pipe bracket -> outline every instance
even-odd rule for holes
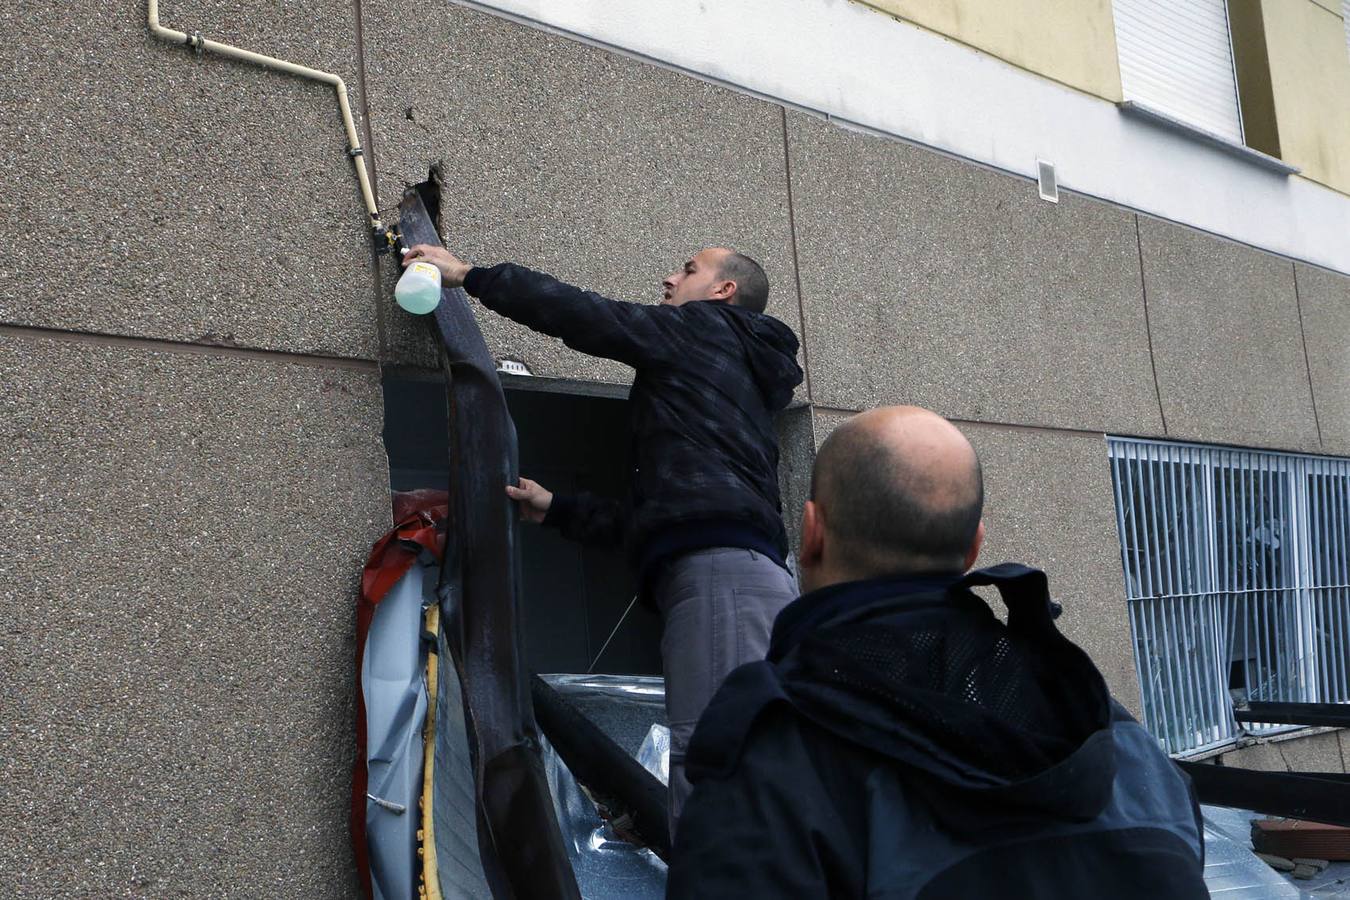
[[[388,228],[379,219],[374,219],[372,224],[371,233],[374,249],[377,255],[385,255],[395,250],[401,240],[401,234],[395,229]]]

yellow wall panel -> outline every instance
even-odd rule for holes
[[[1264,24],[1282,159],[1301,168],[1303,176],[1350,194],[1350,62],[1343,20],[1313,0],[1263,0]]]
[[[1111,0],[886,0],[858,0],[865,5],[955,39],[1018,66],[1086,92],[1114,102],[1122,99]]]

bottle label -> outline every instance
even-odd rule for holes
[[[411,270],[425,276],[433,278],[437,278],[439,274],[438,270],[434,265],[420,261],[418,262],[413,262],[411,266]]]

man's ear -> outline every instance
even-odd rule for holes
[[[799,564],[804,568],[818,566],[821,562],[825,543],[824,524],[820,508],[813,500],[807,500],[804,505],[801,532],[800,548],[798,556]]]
[[[977,527],[977,530],[973,540],[971,546],[967,552],[964,563],[964,570],[968,570],[973,567],[981,551],[985,536],[985,526],[982,518]]]
[[[737,301],[736,295],[738,290],[738,286],[736,282],[731,280],[717,282],[712,292],[711,299],[718,300],[729,300],[733,302]]]

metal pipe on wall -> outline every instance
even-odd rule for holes
[[[345,82],[339,76],[204,38],[197,32],[188,33],[164,27],[159,23],[158,0],[148,0],[148,29],[157,38],[166,42],[184,45],[198,51],[209,51],[230,58],[328,84],[335,89],[348,142],[348,152],[353,161],[361,193],[371,221],[372,233],[379,249],[384,250],[392,247],[393,239],[381,221],[375,196],[370,183],[360,143],[351,111]],[[388,246],[378,246],[382,239]]]

